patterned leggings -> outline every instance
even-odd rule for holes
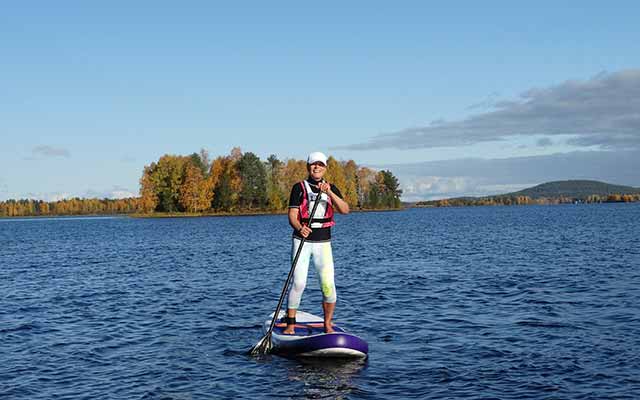
[[[334,266],[332,254],[331,244],[328,240],[327,242],[305,242],[296,266],[293,278],[293,283],[289,292],[288,299],[288,309],[298,309],[306,284],[310,259],[312,255],[316,271],[318,276],[323,297],[323,302],[332,303],[336,303],[336,290],[334,280]],[[300,239],[294,237],[292,247],[292,261],[300,244]]]

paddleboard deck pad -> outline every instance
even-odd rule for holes
[[[323,357],[362,358],[367,356],[368,350],[368,343],[357,336],[349,333],[334,324],[334,333],[324,333],[323,318],[303,311],[298,311],[296,317],[295,334],[284,334],[283,332],[286,327],[284,320],[285,312],[281,310],[272,333],[273,352],[281,355],[299,357]],[[273,315],[272,313],[270,318],[264,322],[263,328],[264,334],[268,331]]]

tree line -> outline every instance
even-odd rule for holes
[[[287,208],[291,187],[308,176],[305,160],[280,160],[274,155],[270,155],[265,162],[252,152],[242,152],[240,148],[235,148],[227,155],[211,160],[205,150],[187,156],[165,155],[158,160],[145,167],[140,182],[141,191],[140,210],[145,213],[162,212],[185,212],[194,213],[223,212],[282,211]],[[389,170],[375,171],[366,167],[360,167],[353,160],[341,161],[329,156],[325,179],[339,188],[345,201],[353,208],[368,209],[401,208],[399,181]]]
[[[87,199],[75,198],[50,202],[29,199],[0,201],[0,216],[92,215],[124,214],[141,213],[232,213],[255,212],[280,212],[286,210],[290,191],[293,185],[307,177],[306,161],[292,159],[280,160],[273,154],[264,161],[251,152],[242,152],[240,148],[235,148],[227,155],[211,159],[205,149],[187,156],[166,155],[144,167],[140,181],[140,196],[123,199]],[[388,209],[401,207],[399,181],[389,170],[377,171],[359,166],[353,160],[341,161],[329,156],[325,179],[339,187],[345,200],[353,209]]]
[[[89,199],[74,198],[50,202],[39,200],[28,199],[14,200],[8,200],[0,203],[0,216],[6,217],[27,216],[59,216],[82,215],[102,215],[125,214],[136,213],[139,209],[139,198],[111,199]]]
[[[578,198],[561,196],[557,197],[550,197],[532,198],[528,196],[494,196],[479,198],[457,198],[415,202],[415,206],[422,207],[446,207],[500,205],[547,205],[551,204],[596,203],[603,203],[636,202],[640,201],[640,193],[637,194],[628,194],[590,195],[583,198]]]

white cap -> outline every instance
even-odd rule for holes
[[[316,162],[322,162],[326,167],[327,163],[327,157],[324,153],[320,152],[313,152],[308,155],[307,162],[307,164],[312,164]]]

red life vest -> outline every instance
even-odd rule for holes
[[[312,228],[326,228],[336,225],[333,217],[334,213],[331,199],[327,194],[319,193],[317,194],[312,191],[309,184],[306,180],[299,183],[302,187],[303,197],[302,202],[299,208],[298,220],[303,224],[309,224],[310,212],[317,198],[320,197],[320,204],[319,204],[310,227]],[[318,218],[319,214],[324,216],[322,218]]]

